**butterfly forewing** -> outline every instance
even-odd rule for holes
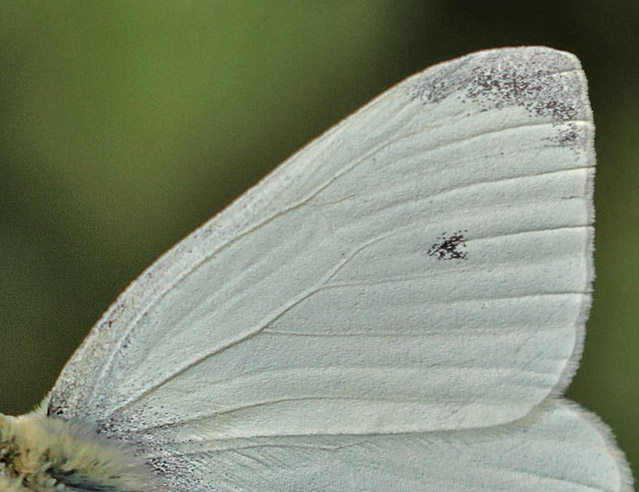
[[[67,365],[48,399],[49,413],[98,422],[105,432],[134,442],[174,475],[173,490],[206,490],[207,466],[219,459],[227,463],[226,479],[239,480],[233,473],[272,461],[285,467],[260,471],[262,477],[284,473],[291,491],[331,465],[340,453],[324,459],[321,451],[357,443],[341,466],[358,468],[378,449],[379,472],[360,482],[397,479],[384,465],[390,452],[399,463],[406,452],[422,464],[450,460],[455,450],[426,434],[366,440],[369,434],[403,434],[489,428],[519,420],[566,385],[578,360],[590,296],[592,235],[593,126],[585,79],[575,56],[544,48],[517,48],[481,52],[430,68],[398,84],[291,157],[263,181],[157,261],[118,298]],[[401,488],[379,486],[379,490],[432,490],[417,487],[418,477],[406,477]],[[365,485],[338,486],[304,487],[304,490],[373,490]],[[221,490],[254,490],[238,481]],[[457,490],[498,490],[488,486],[465,489],[459,481]],[[320,462],[314,471],[305,454]],[[244,448],[258,446],[255,458]],[[299,453],[286,469],[291,453]]]

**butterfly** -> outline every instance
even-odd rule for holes
[[[133,492],[152,491],[527,491],[632,490],[632,476],[608,429],[596,417],[561,396],[578,365],[591,298],[593,230],[594,129],[585,76],[575,55],[542,47],[521,47],[482,51],[431,67],[401,82],[300,150],[236,201],[165,254],[126,289],[90,332],[38,409],[21,417],[0,416],[0,489],[14,492],[91,491]]]

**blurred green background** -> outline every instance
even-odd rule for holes
[[[635,470],[639,469],[638,353],[639,221],[639,3],[635,1],[456,1],[452,0],[282,1],[33,1],[3,0],[0,5],[0,334],[0,413],[21,413],[34,407],[52,384],[62,366],[108,304],[150,262],[314,136],[402,78],[429,65],[479,49],[509,45],[542,44],[572,51],[580,57],[588,76],[597,129],[598,170],[596,185],[597,220],[595,297],[583,362],[568,395],[599,414],[612,428]]]

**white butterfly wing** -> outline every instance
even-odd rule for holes
[[[521,421],[498,430],[476,430],[449,432],[402,434],[300,436],[272,437],[176,443],[168,446],[165,452],[172,457],[160,459],[169,469],[187,471],[176,480],[169,479],[170,490],[198,490],[201,483],[210,483],[218,492],[245,491],[364,492],[379,491],[408,492],[424,491],[469,492],[581,492],[630,490],[630,472],[621,455],[614,451],[610,436],[602,430],[603,423],[573,404],[550,402]]]
[[[211,442],[296,436],[339,434],[401,433],[489,427],[518,420],[567,383],[578,359],[590,299],[592,232],[593,125],[584,75],[575,56],[544,48],[518,48],[480,52],[434,67],[403,81],[297,153],[254,188],[162,257],[119,297],[65,367],[46,404],[52,414],[98,422],[105,433],[133,437],[153,450],[167,443]]]

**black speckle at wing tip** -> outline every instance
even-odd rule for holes
[[[449,97],[454,97],[462,101],[475,103],[480,111],[505,109],[511,107],[522,107],[534,118],[544,118],[556,123],[592,118],[587,98],[587,88],[579,60],[573,54],[544,47],[520,47],[482,51],[434,66],[407,80],[404,86],[405,93],[411,101],[418,101],[424,104],[438,103]]]

